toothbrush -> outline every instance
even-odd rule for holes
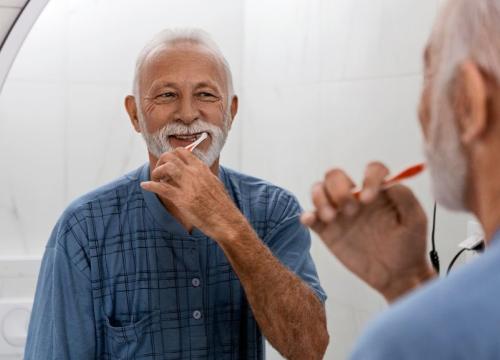
[[[203,132],[199,138],[197,140],[190,144],[185,147],[185,149],[191,152],[202,142],[207,138],[208,138],[208,134],[205,132]]]
[[[407,168],[399,173],[391,177],[384,181],[383,188],[385,189],[402,181],[416,176],[425,170],[425,163],[420,163]],[[353,195],[358,199],[362,190],[358,189],[353,192]]]

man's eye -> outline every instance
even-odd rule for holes
[[[200,92],[196,95],[198,95],[198,97],[204,100],[210,100],[212,101],[217,99],[217,96],[209,92]]]
[[[157,98],[171,98],[175,97],[176,94],[172,92],[167,92],[163,93],[157,96]]]

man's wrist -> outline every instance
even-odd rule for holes
[[[426,264],[426,265],[409,275],[395,279],[391,283],[384,291],[381,291],[382,294],[389,303],[391,303],[395,301],[402,296],[412,291],[423,284],[435,278],[437,274],[430,264]]]
[[[252,230],[250,225],[244,216],[238,211],[235,212],[231,212],[224,217],[214,228],[214,232],[213,239],[218,242],[221,246],[225,245],[229,245],[241,239],[242,235],[251,230]]]

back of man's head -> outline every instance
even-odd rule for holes
[[[448,0],[435,26],[431,39],[431,50],[437,51],[437,68],[441,79],[436,80],[448,83],[453,77],[459,64],[467,60],[474,62],[482,70],[500,84],[500,0]]]

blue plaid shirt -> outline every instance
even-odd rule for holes
[[[190,234],[169,214],[155,195],[140,188],[140,182],[149,179],[149,165],[143,167],[73,202],[59,220],[48,243],[41,266],[25,352],[25,359],[217,359],[264,359],[264,342],[240,282],[220,247],[212,240],[196,229]],[[219,176],[230,196],[263,241],[280,261],[305,281],[323,302],[325,297],[309,252],[311,235],[299,222],[300,207],[296,199],[288,192],[261,180],[221,167]]]

